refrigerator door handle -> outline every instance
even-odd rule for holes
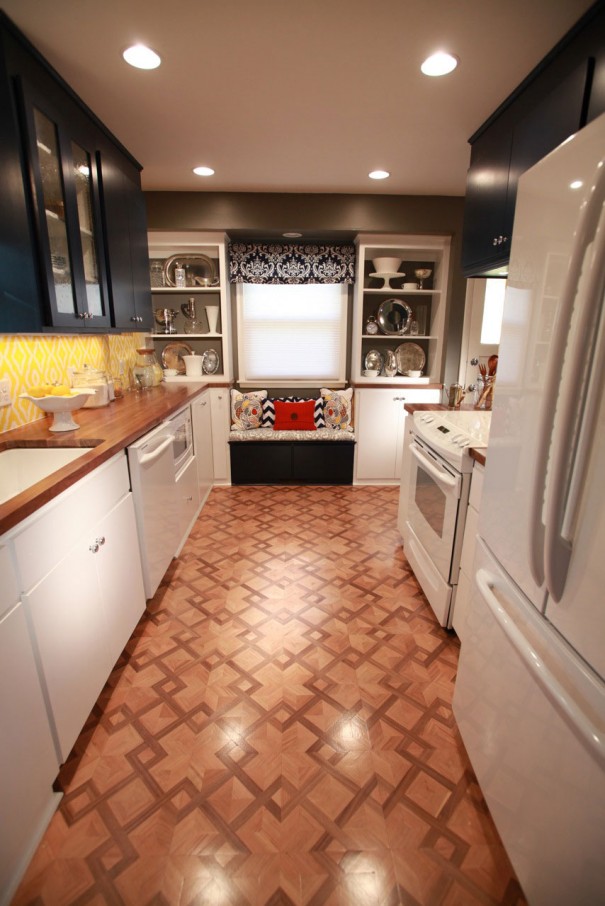
[[[571,357],[573,364],[568,366],[567,348],[575,301],[583,271],[588,248],[595,239],[602,245],[604,230],[598,228],[602,217],[605,194],[605,168],[602,161],[597,168],[589,196],[581,207],[568,269],[557,313],[557,326],[550,349],[544,386],[553,400],[559,399],[559,405],[544,405],[535,458],[535,471],[529,511],[529,564],[534,579],[539,586],[545,582],[547,559],[552,576],[553,558],[553,531],[559,535],[558,554],[562,561],[560,571],[564,588],[571,552],[570,543],[560,540],[560,528],[563,517],[555,520],[556,528],[546,513],[553,513],[553,492],[560,499],[549,461],[553,452],[569,452],[569,441],[577,432],[578,414],[583,408],[575,391],[581,377],[587,374],[591,359],[588,351],[594,344],[586,330],[587,321],[593,324],[601,306],[602,296],[591,294],[583,311],[582,322],[578,327]],[[603,265],[603,256],[592,255],[600,271]],[[547,553],[546,531],[550,521],[551,540]],[[566,374],[570,376],[565,385],[561,383],[564,360]],[[563,488],[558,488],[566,497],[570,481],[563,481]],[[597,273],[593,270],[590,281],[591,289]],[[549,587],[551,594],[558,601],[554,590]],[[561,586],[560,579],[554,583],[556,588]],[[558,425],[555,437],[555,415]]]
[[[597,707],[590,703],[592,689],[586,694],[581,687],[584,683],[592,687],[593,681],[584,668],[573,665],[575,669],[566,669],[564,658],[573,656],[559,651],[559,646],[544,638],[544,629],[548,628],[548,623],[536,612],[526,617],[514,602],[508,600],[505,588],[495,575],[482,568],[476,572],[476,582],[482,597],[499,626],[537,684],[576,736],[601,766],[605,767],[605,729]]]
[[[545,500],[545,532],[544,565],[546,586],[554,601],[559,601],[563,595],[572,554],[576,519],[598,417],[604,377],[605,329],[602,311],[605,285],[605,160],[596,173],[575,245],[585,272],[577,289],[581,292],[582,298],[573,345],[570,351],[569,362],[565,362],[560,407],[554,422],[551,446],[551,462]]]

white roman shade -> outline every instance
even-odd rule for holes
[[[288,285],[238,284],[238,343],[240,383],[303,383],[312,384],[344,382],[346,361],[347,289],[343,284],[318,284]]]

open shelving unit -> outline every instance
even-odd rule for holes
[[[352,359],[352,379],[358,384],[420,385],[442,381],[444,350],[444,336],[450,256],[450,238],[446,236],[427,236],[421,235],[383,236],[359,235],[358,240],[358,259],[354,309]],[[422,377],[413,379],[399,373],[389,378],[383,372],[377,377],[367,377],[363,374],[367,354],[374,348],[384,355],[387,350],[395,351],[401,343],[415,342],[423,351],[426,359]],[[413,319],[425,325],[423,330],[414,336],[408,330],[402,334],[389,334],[379,329],[377,334],[368,334],[365,329],[371,315],[375,317],[380,304],[390,298],[406,302],[413,311]],[[392,276],[386,285],[382,277],[375,276],[374,259],[383,257],[401,258],[398,276]],[[413,272],[419,268],[431,269],[431,276],[424,279],[422,289],[403,289],[403,283],[417,282]]]
[[[210,286],[190,285],[183,287],[152,285],[152,302],[155,316],[157,310],[167,308],[177,312],[174,322],[175,333],[166,333],[162,325],[156,322],[154,332],[148,335],[160,362],[167,343],[186,342],[197,355],[213,349],[217,352],[219,359],[219,369],[213,374],[205,374],[203,380],[209,383],[220,383],[232,380],[233,375],[229,289],[226,253],[226,237],[219,233],[183,232],[166,232],[149,232],[148,241],[150,262],[159,261],[164,262],[176,255],[189,256],[205,256],[213,261],[218,279],[218,284]],[[196,317],[202,326],[199,332],[191,333],[186,329],[187,321],[181,306],[190,298],[195,300]],[[206,308],[218,309],[216,331],[211,331]],[[192,380],[184,375],[166,379],[170,381]]]

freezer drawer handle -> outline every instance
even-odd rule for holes
[[[139,460],[142,465],[156,460],[163,453],[166,448],[172,444],[175,439],[174,435],[169,435],[156,449],[149,453],[143,454]]]
[[[584,746],[601,765],[605,767],[605,727],[599,725],[599,716],[567,672],[562,668],[555,648],[541,644],[537,632],[532,632],[530,621],[519,614],[524,623],[522,632],[514,617],[509,614],[505,595],[496,577],[483,568],[476,571],[476,582],[482,597],[502,630],[545,695]],[[556,677],[567,674],[569,680],[568,685],[564,684]],[[548,626],[544,618],[536,614],[536,618]],[[585,682],[593,682],[586,674]]]

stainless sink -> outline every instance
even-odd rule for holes
[[[11,448],[0,452],[0,503],[3,503],[35,484],[67,464],[84,455],[90,451],[91,447],[63,448],[29,448]]]

